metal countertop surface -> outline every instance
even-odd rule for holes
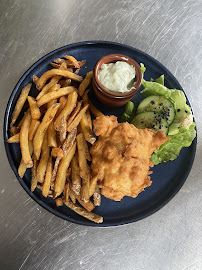
[[[145,0],[139,1],[73,0],[37,0],[33,1],[19,0],[0,0],[0,110],[1,116],[0,167],[0,269],[16,269],[25,270],[46,269],[51,270],[74,269],[105,269],[110,270],[119,269],[127,270],[131,269],[144,270],[202,270],[202,198],[201,185],[202,139],[201,133],[202,123],[202,29],[202,0],[154,1]],[[3,120],[7,102],[12,91],[18,80],[29,67],[41,57],[51,51],[64,45],[87,40],[102,40],[113,41],[129,45],[148,53],[168,68],[178,80],[185,91],[193,109],[197,125],[198,139],[196,156],[192,169],[183,187],[169,203],[156,213],[140,221],[130,224],[116,227],[102,228],[88,227],[74,224],[56,217],[41,207],[29,197],[17,180],[8,162],[4,146],[3,135]]]

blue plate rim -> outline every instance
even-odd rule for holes
[[[159,210],[169,202],[179,191],[185,182],[189,174],[193,164],[195,156],[197,143],[197,135],[193,142],[192,141],[193,147],[193,152],[190,161],[190,165],[183,179],[172,194],[165,200],[159,204],[152,210],[143,215],[138,217],[133,220],[130,220],[126,222],[124,221],[118,223],[104,224],[106,223],[97,224],[92,222],[79,220],[75,220],[75,219],[58,212],[43,202],[38,199],[34,193],[30,191],[30,190],[24,182],[19,176],[16,168],[10,153],[7,141],[8,135],[9,114],[11,107],[13,99],[19,87],[29,73],[42,62],[48,57],[65,49],[71,49],[74,47],[82,46],[86,45],[105,44],[119,46],[135,51],[143,55],[148,58],[149,58],[168,73],[179,87],[184,93],[189,104],[190,103],[182,87],[178,81],[175,77],[166,67],[153,57],[146,53],[142,51],[131,46],[120,43],[108,41],[93,40],[91,41],[86,41],[69,44],[56,49],[48,53],[43,56],[27,69],[21,77],[15,86],[10,96],[7,104],[5,113],[4,118],[3,132],[4,136],[4,142],[5,148],[9,163],[17,178],[21,185],[31,198],[37,203],[45,209],[56,216],[73,223],[87,226],[100,227],[107,227],[123,225],[138,221],[147,217],[151,215]],[[196,129],[196,135],[197,133],[197,127]]]

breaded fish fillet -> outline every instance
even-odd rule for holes
[[[124,196],[136,197],[142,191],[152,183],[149,176],[152,172],[149,171],[149,167],[153,167],[153,163],[149,160],[154,150],[158,148],[169,139],[165,135],[163,131],[154,132],[152,129],[137,129],[134,125],[127,123],[118,124],[116,116],[102,116],[96,118],[93,123],[94,125],[94,131],[98,138],[98,139],[91,148],[92,162],[91,167],[94,175],[98,174],[99,184],[101,188],[101,193],[106,197],[117,201],[121,200]]]

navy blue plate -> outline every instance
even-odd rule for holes
[[[38,187],[33,194],[30,189],[31,176],[29,168],[22,179],[20,178],[17,171],[21,157],[19,144],[8,144],[6,140],[10,137],[9,130],[10,117],[23,86],[32,81],[33,74],[39,76],[52,67],[48,64],[56,58],[62,57],[66,54],[72,55],[79,60],[86,59],[86,65],[80,69],[80,75],[84,76],[88,71],[92,70],[97,61],[103,56],[114,53],[118,53],[126,55],[134,59],[139,63],[143,62],[147,69],[144,78],[148,80],[159,77],[161,74],[165,74],[165,85],[170,88],[182,89],[179,83],[171,73],[162,65],[152,57],[141,51],[131,47],[117,43],[100,41],[92,41],[90,42],[83,42],[65,46],[47,54],[30,67],[21,78],[15,87],[9,100],[5,114],[4,125],[4,141],[8,159],[13,170],[20,183],[30,196],[39,204],[52,213],[66,220],[80,224],[95,226],[111,226],[124,224],[136,221],[145,218],[158,210],[168,202],[179,190],[185,181],[189,173],[193,163],[196,149],[196,138],[190,147],[182,150],[178,158],[174,161],[161,164],[153,168],[153,173],[151,177],[153,184],[149,187],[136,198],[125,197],[119,202],[113,201],[102,196],[102,202],[100,207],[96,207],[94,212],[104,217],[104,222],[101,224],[96,224],[85,219],[64,206],[60,207],[56,207],[53,199],[43,197]],[[103,112],[108,115],[113,114],[119,117],[124,110],[124,107],[114,109],[106,107],[98,102],[91,88],[90,97],[94,104]],[[141,101],[142,97],[138,92],[133,99],[134,103],[137,104]],[[32,96],[37,96],[37,91],[33,85],[31,92]]]

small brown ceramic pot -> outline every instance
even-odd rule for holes
[[[95,66],[93,74],[93,81],[92,81],[94,92],[99,100],[104,104],[111,107],[119,107],[124,105],[134,97],[134,96],[140,88],[142,83],[142,73],[140,67],[136,61],[129,57],[124,55],[118,54],[111,54],[105,56],[98,61]],[[122,61],[126,62],[134,67],[136,72],[135,80],[134,84],[134,88],[130,91],[126,93],[116,93],[108,90],[99,82],[98,78],[98,74],[99,70],[103,64],[114,63],[118,61]]]

